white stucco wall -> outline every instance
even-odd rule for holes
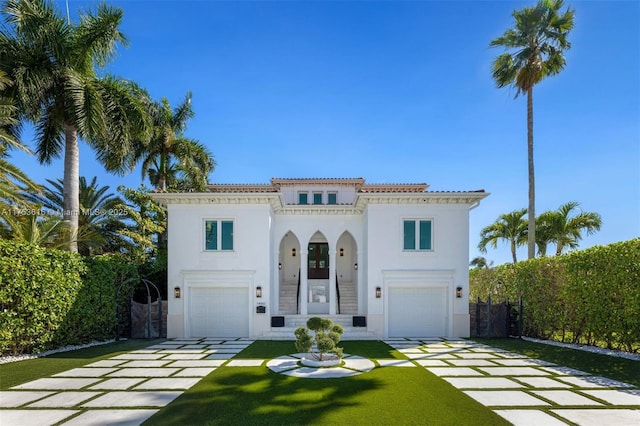
[[[180,205],[170,204],[168,208],[168,247],[169,253],[168,276],[169,297],[168,316],[168,337],[188,337],[185,318],[185,305],[189,299],[189,275],[197,275],[199,285],[228,285],[221,276],[220,272],[233,272],[237,275],[242,272],[249,280],[250,294],[255,303],[251,306],[251,314],[252,333],[269,325],[267,315],[255,313],[255,305],[268,301],[269,295],[271,247],[270,237],[272,225],[270,204],[252,205],[224,205],[214,204]],[[233,234],[234,247],[233,251],[205,251],[204,224],[206,220],[233,220],[234,224]],[[182,288],[182,295],[181,299],[175,299],[171,290],[177,286]],[[255,298],[255,289],[261,285],[263,293],[262,301]]]
[[[381,287],[383,295],[388,294],[388,287],[392,281],[385,281],[383,271],[407,272],[415,276],[418,271],[424,275],[423,283],[436,282],[443,286],[443,271],[449,271],[451,279],[448,280],[447,300],[449,305],[449,317],[448,332],[450,336],[469,336],[468,300],[468,206],[463,204],[407,204],[403,205],[369,204],[366,210],[366,233],[368,237],[366,244],[367,261],[365,274],[368,286],[367,297],[369,321],[370,326],[386,336],[385,329],[384,307],[385,296],[379,299],[375,298],[375,287]],[[423,219],[432,220],[433,251],[403,251],[403,223],[404,219]],[[458,285],[463,287],[463,298],[455,298],[455,289]],[[440,280],[432,280],[430,275],[437,275]]]
[[[281,210],[277,214],[268,200],[256,197],[261,200],[257,205],[240,201],[233,204],[203,203],[168,205],[168,246],[169,250],[168,281],[169,290],[168,337],[189,337],[189,325],[185,314],[188,310],[190,286],[220,287],[233,286],[247,288],[250,301],[248,316],[250,337],[259,337],[270,328],[270,317],[278,313],[278,288],[280,275],[284,273],[286,281],[296,281],[299,268],[303,270],[300,275],[306,276],[305,258],[308,244],[316,232],[320,232],[328,242],[332,261],[332,273],[341,270],[339,280],[357,282],[358,314],[367,316],[367,329],[382,337],[388,337],[387,297],[392,286],[421,286],[446,287],[447,331],[448,336],[465,337],[469,335],[468,292],[468,257],[469,205],[462,203],[439,204],[426,202],[367,204],[360,215],[352,208],[350,214],[323,211],[318,205],[318,214],[314,213],[315,206]],[[433,251],[403,251],[403,219],[427,219],[432,221]],[[230,251],[205,251],[205,220],[234,220],[234,249]],[[333,191],[333,187],[309,185],[310,203],[312,191]],[[299,188],[284,188],[295,205]],[[182,298],[174,299],[173,287],[181,287]],[[348,199],[356,194],[335,186]],[[455,288],[463,287],[463,298],[455,298]],[[255,313],[258,305],[266,306],[265,314]],[[382,288],[382,298],[375,298],[375,287]],[[291,244],[296,244],[297,256],[291,257]],[[262,298],[257,298],[255,288],[262,287]],[[340,247],[345,248],[345,257],[338,257]],[[354,201],[339,198],[337,203]]]

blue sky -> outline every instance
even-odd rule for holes
[[[434,191],[483,189],[492,194],[471,212],[470,257],[478,256],[479,231],[503,213],[527,207],[526,100],[510,89],[496,89],[490,74],[491,60],[502,51],[488,47],[490,41],[512,25],[512,11],[536,2],[507,1],[111,1],[125,10],[122,30],[129,39],[129,48],[121,48],[108,71],[141,84],[156,100],[165,97],[175,106],[191,89],[195,114],[185,135],[202,141],[214,154],[218,165],[209,180],[218,183],[267,183],[271,177],[363,177],[370,183],[428,182]],[[575,23],[565,71],[540,83],[534,90],[534,117],[537,212],[555,209],[567,201],[579,201],[584,210],[602,214],[602,231],[582,239],[581,248],[640,237],[640,3],[633,1],[573,1]],[[81,176],[98,176],[98,182],[113,189],[122,184],[136,188],[142,182],[139,170],[125,177],[109,175],[93,158],[92,150],[84,145],[81,151]],[[15,153],[12,160],[38,182],[62,177],[62,162],[42,167],[34,158]],[[483,255],[497,265],[511,260],[507,245],[494,248]],[[84,1],[69,1],[71,14],[95,3]],[[526,259],[526,248],[520,249],[518,258]],[[64,11],[64,1],[54,1]]]

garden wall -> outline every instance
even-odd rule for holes
[[[495,300],[516,300],[521,295],[524,305],[523,332],[526,336],[558,340],[566,342],[593,344],[629,351],[640,351],[640,238],[629,241],[572,252],[562,256],[538,258],[488,269],[478,269],[470,271],[470,296],[472,300],[478,297],[485,299],[489,294]]]

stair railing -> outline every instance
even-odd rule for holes
[[[299,268],[298,275],[297,289],[296,298],[296,313],[299,314],[300,314],[300,295],[301,285],[300,270]]]
[[[340,292],[339,288],[338,275],[336,271],[336,289],[337,307],[337,314],[340,314]]]

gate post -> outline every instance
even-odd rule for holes
[[[491,295],[488,296],[487,307],[487,338],[489,338],[493,337],[492,328],[492,306]]]

